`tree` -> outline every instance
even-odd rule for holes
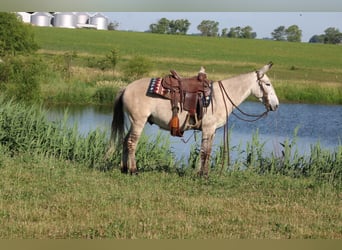
[[[218,29],[219,23],[211,20],[203,20],[197,27],[197,29],[201,32],[203,36],[217,36],[219,28]]]
[[[191,23],[186,19],[179,19],[175,20],[171,20],[169,23],[169,33],[172,34],[181,34],[185,35],[187,32]]]
[[[223,28],[221,32],[221,37],[226,37],[228,34],[228,29],[227,28]]]
[[[254,32],[252,32],[253,28],[250,26],[242,27],[238,26],[236,27],[232,27],[227,35],[228,37],[233,38],[239,38],[252,39],[256,38],[257,34]]]
[[[115,21],[114,22],[110,22],[108,26],[108,30],[117,30],[119,26],[119,23]]]
[[[235,27],[230,28],[230,31],[229,31],[227,36],[230,38],[239,38],[240,36],[241,31],[241,27],[239,26]]]
[[[35,51],[38,49],[38,45],[34,39],[34,33],[30,25],[26,24],[19,20],[15,14],[13,13],[0,12],[0,56],[12,55],[16,55],[18,53],[30,53]]]
[[[247,26],[241,29],[241,31],[240,38],[253,39],[256,37],[256,33],[251,31],[254,29],[251,26]]]
[[[271,34],[274,40],[279,41],[285,41],[286,39],[286,35],[285,26],[280,26],[274,30]]]
[[[342,33],[340,33],[339,29],[331,27],[329,27],[323,32],[325,32],[324,39],[324,43],[331,44],[336,44],[341,43],[342,39]]]
[[[301,31],[297,25],[293,25],[289,27],[285,30],[285,32],[287,37],[287,41],[292,42],[301,42],[302,31]]]
[[[154,33],[165,34],[186,34],[188,30],[191,23],[186,19],[169,20],[166,18],[161,18],[158,22],[150,25],[150,32]]]
[[[315,35],[311,37],[309,41],[309,43],[324,43],[324,40],[325,36],[323,35]]]
[[[168,33],[169,29],[169,25],[170,21],[166,18],[162,18],[155,24],[151,24],[150,27],[150,31],[153,33],[164,34]]]

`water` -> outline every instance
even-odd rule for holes
[[[273,152],[277,154],[281,152],[282,148],[281,144],[287,139],[292,140],[296,137],[296,144],[300,152],[304,154],[310,151],[310,145],[320,143],[322,147],[333,150],[342,143],[342,106],[334,105],[329,106],[325,105],[291,104],[281,104],[277,112],[269,112],[267,117],[255,122],[249,123],[244,121],[238,120],[235,116],[231,115],[228,121],[231,131],[230,147],[239,146],[244,149],[247,143],[251,141],[253,134],[258,130],[260,142],[265,142],[265,148],[267,154]],[[112,119],[112,107],[100,106],[68,106],[68,122],[71,126],[76,122],[78,126],[80,133],[85,134],[97,128],[109,132]],[[185,131],[183,139],[189,139],[189,142],[184,143],[181,138],[175,137],[170,137],[172,151],[176,154],[178,158],[184,157],[188,157],[190,150],[190,145],[194,143],[200,145],[201,132],[194,133],[191,131]],[[244,112],[255,114],[259,114],[263,112],[264,108],[262,104],[254,102],[245,102],[239,106]],[[48,118],[54,121],[63,119],[66,107],[58,106],[49,107]],[[144,132],[150,136],[156,135],[159,129],[156,125],[152,125],[146,124]],[[223,127],[217,130],[214,142],[214,148],[223,141]],[[169,137],[169,131],[163,131],[162,133]],[[298,129],[297,136],[294,138],[294,130]]]

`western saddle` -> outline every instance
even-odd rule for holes
[[[207,79],[207,75],[204,68],[202,67],[198,74],[199,75],[189,78],[183,78],[174,70],[170,70],[170,74],[162,79],[161,84],[163,89],[162,96],[163,96],[171,101],[172,117],[169,124],[171,135],[182,137],[185,129],[199,129],[201,126],[201,122],[203,115],[203,110],[210,104],[211,94],[211,88],[212,82]],[[180,129],[178,116],[179,110],[183,111],[184,110],[188,112],[185,122]]]

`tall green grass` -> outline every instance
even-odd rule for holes
[[[55,122],[48,122],[45,111],[40,108],[6,101],[1,97],[0,102],[0,145],[13,156],[21,152],[26,152],[80,163],[91,168],[102,170],[110,170],[114,168],[119,168],[121,159],[121,148],[117,148],[112,156],[105,158],[108,147],[108,131],[94,130],[85,135],[81,135],[76,124],[71,128],[67,123],[67,112],[63,121]],[[321,148],[320,144],[312,145],[309,155],[299,155],[295,135],[293,140],[285,142],[280,156],[276,154],[265,155],[264,142],[260,141],[257,132],[252,137],[251,141],[247,143],[246,148],[239,146],[230,149],[231,152],[239,157],[227,167],[224,163],[225,171],[252,171],[258,174],[278,174],[291,177],[312,178],[318,181],[328,182],[338,185],[342,184],[342,145],[331,151]],[[157,171],[175,172],[181,175],[194,173],[193,169],[198,165],[200,153],[198,147],[192,147],[189,160],[183,161],[176,161],[170,147],[170,141],[159,133],[153,141],[143,134],[139,142],[136,155],[139,171]],[[222,146],[213,153],[211,167],[212,171],[222,172],[223,151]]]
[[[107,142],[105,133],[98,130],[90,132],[87,136],[81,136],[78,132],[76,124],[73,128],[69,128],[65,120],[58,123],[52,123],[47,120],[45,112],[42,109],[35,106],[27,106],[23,104],[9,102],[5,102],[1,97],[0,120],[0,144],[12,155],[16,155],[17,153],[24,152],[35,154],[40,154],[66,160],[76,161],[95,168],[101,168],[103,164],[103,157],[106,148]]]
[[[26,152],[35,155],[44,155],[48,157],[54,157],[58,159],[67,160],[80,163],[91,168],[102,170],[107,170],[119,167],[121,159],[121,150],[119,147],[110,158],[104,158],[108,149],[108,131],[102,131],[98,129],[90,132],[86,135],[80,135],[76,122],[72,128],[67,123],[68,116],[66,112],[63,120],[56,122],[51,122],[47,120],[46,113],[43,109],[36,106],[29,106],[11,101],[7,101],[0,97],[0,144],[9,154],[14,156],[19,153]],[[173,167],[173,156],[170,150],[169,142],[158,136],[155,141],[151,141],[147,136],[143,135],[138,146],[137,155],[137,162],[143,171],[159,169],[168,169]]]

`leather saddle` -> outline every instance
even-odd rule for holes
[[[164,90],[163,92],[163,96],[171,100],[172,116],[169,124],[171,133],[171,135],[182,137],[185,129],[199,129],[201,126],[201,120],[203,116],[203,110],[209,105],[211,97],[211,88],[212,82],[207,79],[207,75],[204,68],[202,67],[198,74],[199,75],[189,78],[183,78],[174,70],[170,70],[170,74],[162,79],[161,84]],[[187,117],[185,122],[182,126],[182,128],[179,127],[179,121],[178,117],[179,109],[182,111],[188,111]]]

